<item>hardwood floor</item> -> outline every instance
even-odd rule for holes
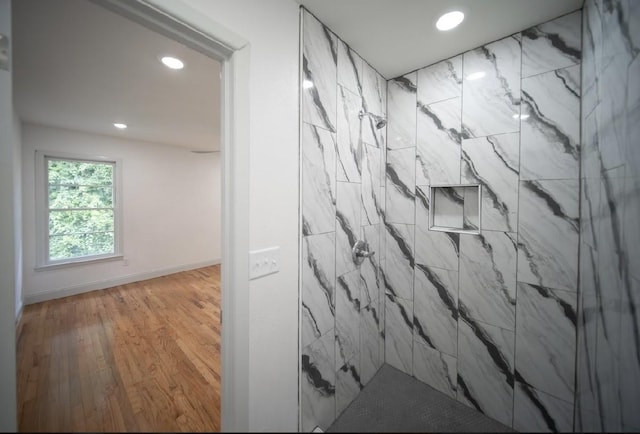
[[[18,342],[18,414],[20,431],[220,431],[220,266],[213,266],[103,290],[27,306],[23,312],[23,326]]]

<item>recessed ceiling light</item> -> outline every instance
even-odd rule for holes
[[[444,14],[437,20],[436,25],[437,29],[441,31],[447,31],[452,29],[458,26],[464,19],[464,13],[460,11],[453,11]]]
[[[181,69],[184,67],[184,63],[179,59],[174,57],[169,56],[165,56],[160,59],[163,64],[169,68],[174,69]]]
[[[126,129],[127,127],[127,125],[123,123],[113,123],[113,126],[118,129]]]
[[[308,89],[314,87],[314,85],[312,81],[310,80],[304,79],[302,85],[304,89]]]
[[[512,117],[515,119],[519,119],[524,120],[528,119],[531,116],[528,114],[524,114],[520,115],[518,114],[514,114]]]
[[[486,73],[483,71],[480,71],[472,73],[468,75],[467,75],[466,79],[471,81],[480,79],[486,76]]]

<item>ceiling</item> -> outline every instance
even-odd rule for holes
[[[295,0],[303,5],[365,59],[387,79],[396,77],[522,30],[576,10],[582,6],[584,0]],[[439,15],[452,10],[462,10],[465,14],[465,20],[459,27],[447,32],[439,32],[434,25]]]
[[[183,147],[200,151],[219,150],[220,132],[220,63],[86,0],[20,0],[13,3],[14,72],[16,109],[22,121],[101,134]],[[183,60],[186,66],[181,70],[170,70],[158,61],[160,55],[172,55]],[[113,122],[129,124],[127,130],[115,130]]]

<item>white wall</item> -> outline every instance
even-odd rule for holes
[[[23,285],[23,263],[22,258],[23,254],[22,235],[22,177],[21,130],[21,123],[17,113],[13,110],[13,141],[14,151],[13,160],[14,182],[14,199],[13,203],[14,221],[14,244],[15,296],[16,318],[19,318],[23,305],[23,297],[22,293]]]
[[[97,289],[217,262],[221,257],[220,228],[220,173],[219,154],[193,154],[186,149],[24,123],[22,131],[23,181],[24,299],[26,304],[88,290]],[[120,159],[122,163],[122,189],[123,197],[122,232],[123,251],[126,261],[118,260],[35,271],[36,260],[35,175],[35,150],[52,150],[92,156],[101,155]]]
[[[186,9],[194,9],[212,21],[249,41],[250,47],[250,220],[249,224],[250,248],[256,249],[277,245],[281,248],[281,269],[279,273],[250,282],[250,295],[249,426],[252,431],[292,431],[297,429],[298,409],[298,233],[299,180],[298,117],[299,7],[293,0],[188,0],[164,2],[152,0],[166,8],[169,13],[177,15],[187,14]]]
[[[16,147],[14,131],[14,116],[12,92],[12,75],[10,71],[0,70],[0,368],[0,431],[17,431],[16,404],[15,327],[15,291],[16,287],[15,270],[15,241],[16,237],[14,216],[15,190],[14,164]],[[11,38],[11,0],[0,0],[0,33]]]

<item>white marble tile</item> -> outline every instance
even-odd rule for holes
[[[368,63],[364,62],[363,65],[363,97],[366,110],[379,116],[386,116],[387,112],[387,80],[372,67]]]
[[[414,310],[414,340],[453,357],[457,356],[458,284],[458,272],[440,269],[419,264],[415,265]]]
[[[413,300],[413,278],[414,256],[414,225],[392,224],[386,224],[386,266],[384,270],[386,285],[386,292],[407,300]]]
[[[360,267],[362,286],[361,304],[363,307],[368,305],[372,302],[378,300],[380,292],[379,272],[380,264],[379,256],[380,250],[380,225],[366,226],[362,227],[363,240],[368,244],[370,252],[376,252],[373,256],[364,259]]]
[[[384,343],[383,334],[380,330],[382,318],[380,314],[380,310],[377,301],[361,310],[360,337],[361,335],[360,346],[360,374],[361,382],[364,386],[370,381],[384,362]]]
[[[387,110],[388,114],[387,135],[387,145],[388,149],[399,149],[416,146],[416,114],[417,94],[416,79],[418,75],[414,72],[403,76],[392,79],[387,83],[388,89]]]
[[[574,385],[577,314],[576,312],[577,296],[575,292],[548,289],[548,288],[519,282],[518,289],[516,324],[516,369],[523,381],[539,390],[569,402],[573,403],[575,389]]]
[[[599,279],[603,284],[600,289],[600,297],[615,300],[620,300],[623,291],[626,265],[624,267],[625,255],[623,248],[623,221],[625,202],[634,200],[625,196],[624,167],[605,171],[600,181],[600,208],[594,228],[596,232],[597,248],[599,255],[598,271]]]
[[[623,426],[632,427],[640,427],[640,413],[637,408],[638,394],[640,386],[640,281],[631,277],[623,301],[621,316],[621,334],[620,365],[620,371],[624,374],[620,375],[620,400]]]
[[[380,193],[380,197],[381,199],[379,203],[380,225],[381,230],[380,235],[380,240],[379,259],[382,260],[386,259],[386,239],[385,235],[386,207],[386,188],[381,186]]]
[[[345,273],[356,269],[357,267],[352,258],[352,250],[353,246],[360,236],[361,220],[361,185],[354,183],[337,182],[336,232],[336,275],[339,276]]]
[[[513,392],[514,376],[513,369],[514,347],[514,332],[473,321],[467,315],[464,305],[460,303],[460,315],[458,341],[458,367],[457,400],[511,427],[513,410]]]
[[[577,11],[528,29],[522,32],[522,76],[526,77],[578,64],[581,59],[581,27],[582,23],[581,11]]]
[[[433,349],[426,345],[418,341],[414,341],[413,352],[413,375],[419,380],[454,399],[456,398],[457,362],[456,358]]]
[[[338,277],[336,281],[335,329],[336,335],[336,366],[341,366],[346,363],[359,353],[359,348],[360,336],[359,334],[360,326],[361,282],[359,270],[355,270]]]
[[[416,225],[421,226],[425,228],[429,228],[429,219],[430,197],[430,186],[416,186],[415,192],[416,214]]]
[[[467,52],[463,54],[463,66],[465,77],[463,84],[463,106],[462,117],[463,131],[471,137],[478,137],[503,133],[519,131],[519,120],[512,115],[520,113],[520,75],[521,53],[520,38],[517,34]]]
[[[385,198],[379,196],[381,183],[380,173],[381,155],[381,149],[365,144],[363,147],[364,152],[362,162],[362,216],[361,221],[362,225],[369,225],[378,224],[380,220],[380,202]]]
[[[516,382],[514,402],[514,423],[513,427],[519,432],[573,432],[573,404],[559,399],[534,389],[520,382]]]
[[[581,162],[581,178],[600,178],[602,170],[602,162],[600,152],[598,119],[597,112],[595,111],[583,118],[581,123],[582,133]]]
[[[516,231],[518,202],[519,158],[519,135],[515,133],[505,134],[471,139],[462,141],[462,160],[461,177],[463,183],[478,183],[482,185],[482,204],[481,208],[482,220],[482,229],[506,231]]]
[[[432,190],[431,202],[434,208],[433,219],[432,226],[452,228],[463,228],[464,189],[461,187],[440,187]]]
[[[302,277],[302,306],[301,310],[302,320],[302,346],[310,344],[334,327],[335,269],[335,232],[324,234],[303,237],[303,255],[301,267]]]
[[[413,357],[412,352],[413,345],[412,338],[412,322],[413,302],[401,299],[387,293],[385,308],[385,362],[398,369],[412,376]]]
[[[338,38],[337,45],[338,49],[337,66],[337,80],[338,84],[346,88],[352,92],[359,95],[362,95],[363,75],[363,59],[343,41]]]
[[[334,364],[334,337],[333,328],[312,344],[303,348],[301,356],[301,384],[302,392],[301,397],[302,431],[309,432],[318,426],[325,430],[332,424],[336,417],[335,411],[336,405],[336,380]]]
[[[474,186],[470,187],[462,187],[463,193],[463,229],[468,230],[479,230],[480,226],[480,189]]]
[[[338,369],[336,373],[336,419],[346,409],[357,396],[363,387],[360,376],[359,369],[359,356],[356,354],[353,359]]]
[[[362,98],[341,86],[338,86],[338,94],[337,145],[338,154],[337,181],[352,182],[361,182],[362,147],[362,142],[361,137],[362,131],[358,114],[362,108]]]
[[[628,74],[628,82],[627,105],[626,112],[628,119],[626,124],[627,128],[625,152],[625,160],[627,168],[627,177],[640,178],[640,148],[637,144],[637,138],[640,137],[640,56],[636,56],[635,60],[629,65]],[[636,5],[637,13],[640,16],[640,10]]]
[[[602,28],[600,4],[592,1],[586,1],[583,10],[583,15],[582,62],[582,110],[583,116],[590,114],[599,102],[599,85],[598,72],[601,56],[602,58]]]
[[[516,234],[499,232],[483,231],[481,235],[462,235],[460,242],[460,300],[467,306],[470,316],[475,319],[492,325],[511,330],[515,330],[516,284],[516,265],[517,249]]]
[[[461,98],[459,97],[428,105],[418,104],[417,115],[417,143],[416,166],[416,181],[417,185],[436,184],[460,184],[460,164],[461,140],[465,137],[461,130]]]
[[[578,241],[579,222],[578,213],[578,180],[558,180],[556,181],[524,181],[520,182],[519,215],[518,280],[524,282],[548,287],[575,291],[577,284]]]
[[[310,85],[302,87],[303,99],[302,103],[303,113],[303,121],[323,128],[332,132],[336,131],[337,100],[336,96],[337,74],[337,38],[332,32],[309,13],[304,12],[303,17],[303,79]]]
[[[323,129],[304,123],[302,129],[302,217],[303,221],[302,228],[303,235],[308,235],[335,231],[336,181],[336,141],[335,134]]]
[[[426,105],[444,100],[461,96],[462,90],[462,54],[421,69],[417,71],[418,91],[418,100],[422,105]]]
[[[386,206],[385,221],[394,223],[414,224],[415,218],[415,148],[410,148],[406,149],[387,151],[386,180]]]
[[[638,216],[640,216],[640,176],[635,176],[625,178],[624,205],[622,212],[623,236],[623,248],[629,265],[640,263],[640,228],[638,225]],[[640,267],[628,266],[628,273],[635,278],[640,280]]]
[[[534,76],[522,80],[522,91],[523,99],[521,132],[520,179],[573,179],[579,177],[580,121],[580,64],[570,67]]]
[[[599,386],[598,401],[598,406],[600,410],[602,430],[606,432],[620,430],[621,422],[621,405],[619,383],[626,373],[620,372],[621,324],[621,309],[620,300],[598,299],[598,310],[599,320],[597,326],[597,348],[595,372],[597,382]]]
[[[430,266],[454,271],[458,271],[459,243],[460,234],[455,233],[432,231],[428,230],[428,228],[417,224],[415,238],[415,257],[417,263]]]
[[[627,95],[629,94],[627,68],[630,60],[623,56],[607,57],[598,72],[600,101],[594,111],[597,115],[599,143],[602,165],[605,170],[615,168],[625,163],[627,123],[626,106]]]

